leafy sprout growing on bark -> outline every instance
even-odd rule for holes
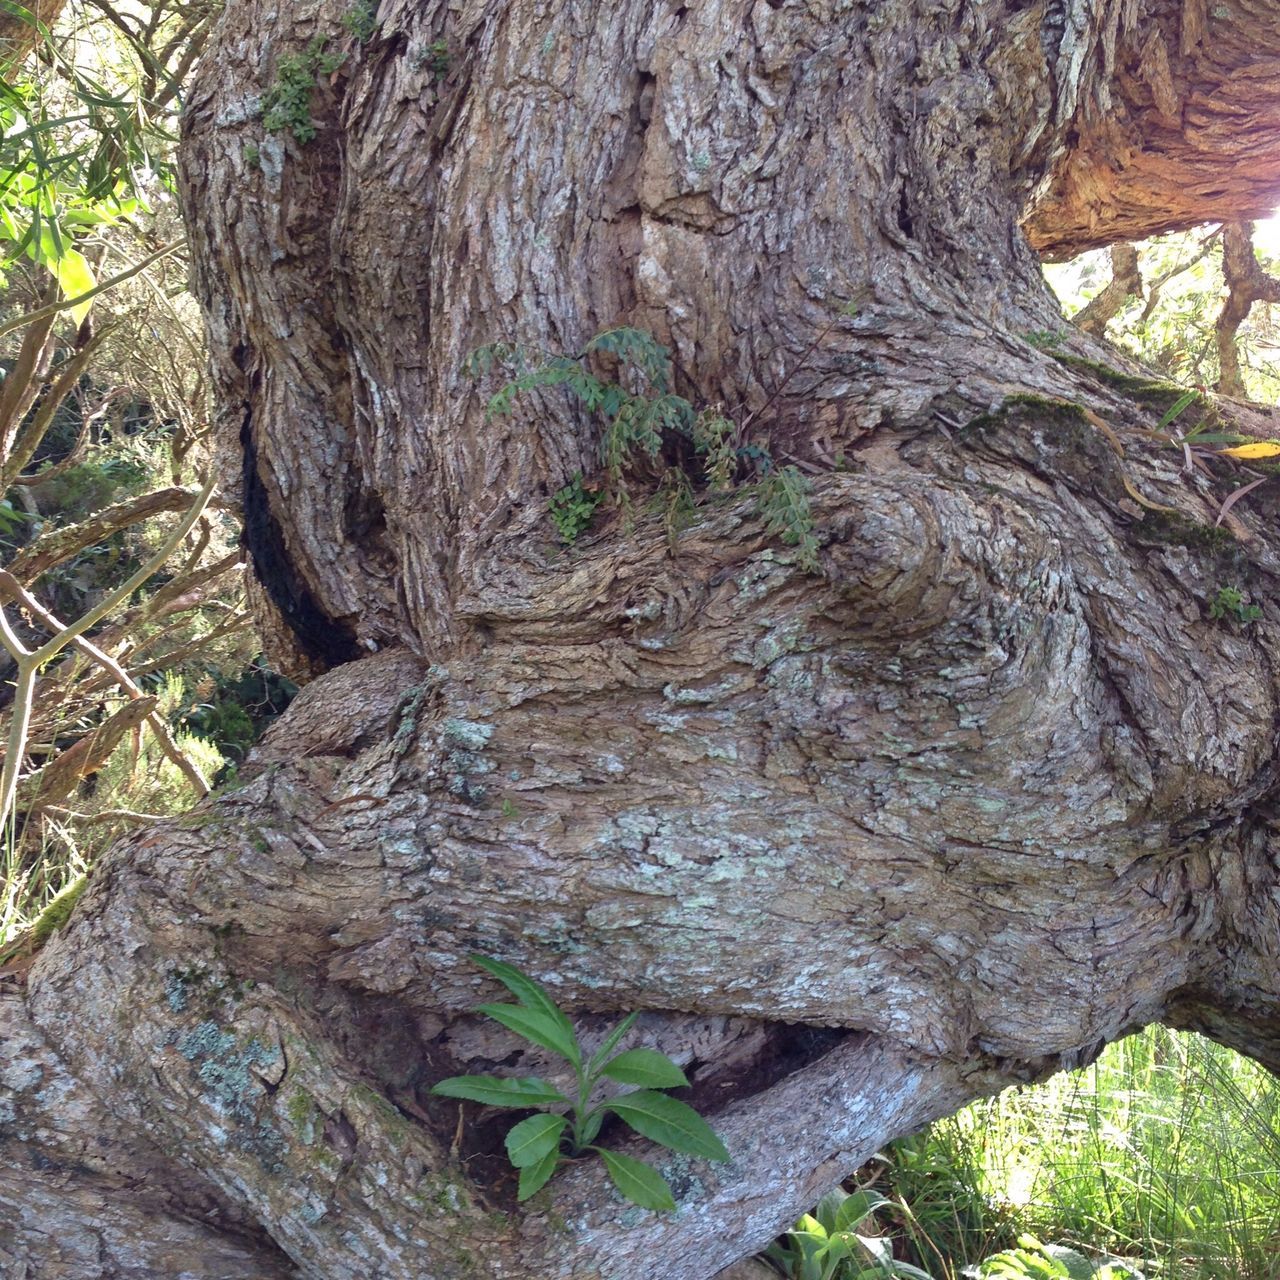
[[[472,956],[472,961],[503,984],[516,997],[516,1004],[483,1004],[476,1009],[532,1043],[566,1060],[576,1080],[571,1097],[540,1078],[472,1075],[447,1078],[433,1087],[432,1094],[503,1108],[539,1111],[511,1128],[504,1143],[512,1165],[519,1170],[518,1199],[523,1202],[542,1188],[562,1164],[592,1151],[602,1158],[614,1186],[628,1200],[648,1210],[673,1210],[676,1205],[667,1181],[649,1164],[598,1145],[596,1141],[607,1115],[613,1114],[640,1135],[675,1152],[725,1162],[730,1156],[713,1130],[694,1109],[665,1092],[689,1085],[683,1070],[667,1056],[651,1048],[618,1049],[639,1016],[633,1013],[621,1020],[592,1055],[585,1056],[572,1023],[540,984],[514,967],[488,957]],[[592,1094],[604,1079],[639,1087],[592,1104]]]
[[[603,414],[606,424],[600,446],[605,482],[598,490],[584,485],[580,472],[553,496],[549,512],[564,542],[572,543],[588,526],[596,508],[609,496],[625,507],[629,504],[628,472],[637,461],[658,462],[667,441],[682,440],[699,460],[698,476],[689,475],[663,507],[681,507],[690,491],[687,479],[697,480],[713,492],[725,492],[743,480],[754,488],[768,531],[798,550],[797,561],[807,572],[818,572],[818,546],[809,498],[810,484],[794,465],[777,467],[768,449],[745,439],[749,418],[741,427],[716,407],[702,410],[673,390],[671,353],[646,332],[625,325],[596,334],[577,355],[553,354],[514,343],[492,343],[474,350],[464,368],[477,378],[501,367],[514,374],[488,401],[488,416],[510,414],[519,396],[538,389],[564,387],[590,412]],[[591,364],[592,356],[611,356],[620,367],[620,381],[599,376]],[[667,467],[664,484],[669,482],[674,468]]]
[[[1215,599],[1209,604],[1209,617],[1215,620],[1229,620],[1246,626],[1262,618],[1262,610],[1258,605],[1250,603],[1248,595],[1238,587],[1222,586],[1218,589]]]
[[[879,1208],[893,1205],[887,1198],[872,1191],[862,1190],[849,1194],[838,1188],[823,1198],[812,1213],[802,1216],[793,1229],[768,1248],[765,1256],[779,1267],[789,1280],[886,1280],[892,1276],[907,1280],[933,1280],[926,1271],[893,1258],[891,1239],[869,1231],[867,1224]]]
[[[552,496],[549,508],[551,519],[565,544],[572,544],[589,525],[597,508],[603,500],[604,494],[598,489],[593,489],[586,486],[581,472],[577,472],[571,481]]]
[[[304,144],[315,138],[319,128],[311,113],[312,94],[320,79],[332,75],[342,64],[344,55],[325,52],[327,38],[319,34],[310,40],[304,51],[286,55],[278,62],[275,80],[264,94],[261,102],[263,125],[268,132],[289,131],[299,143]]]
[[[342,27],[359,42],[364,43],[372,39],[378,28],[378,22],[376,14],[376,5],[370,0],[356,0],[341,18]]]

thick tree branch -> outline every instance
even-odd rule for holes
[[[1237,333],[1256,302],[1280,303],[1280,280],[1264,271],[1254,254],[1252,223],[1233,222],[1223,228],[1223,270],[1228,293],[1215,325],[1215,335],[1220,371],[1218,390],[1223,394],[1245,399],[1248,395],[1240,369]]]
[[[1072,319],[1077,327],[1094,337],[1104,337],[1107,324],[1122,310],[1130,298],[1143,296],[1143,283],[1137,251],[1132,244],[1120,244],[1111,248],[1112,280]]]

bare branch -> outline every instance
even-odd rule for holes
[[[1132,244],[1116,244],[1110,251],[1113,274],[1112,280],[1073,318],[1075,326],[1096,337],[1104,336],[1107,323],[1120,312],[1131,297],[1143,297],[1143,283],[1137,251]]]
[[[197,767],[179,747],[163,717],[154,710],[155,700],[144,692],[117,661],[84,636],[78,636],[72,642],[76,648],[104,668],[133,701],[148,701],[153,709],[146,715],[146,720],[163,752],[179,770],[201,798],[209,793],[209,784]],[[0,584],[24,605],[40,623],[56,634],[67,630],[67,626],[47,610],[6,571],[0,570]]]
[[[1280,303],[1280,280],[1263,271],[1253,249],[1253,223],[1231,223],[1223,227],[1223,268],[1228,294],[1215,326],[1220,373],[1217,389],[1222,394],[1247,400],[1248,396],[1241,372],[1236,336],[1241,325],[1248,316],[1255,302]]]
[[[117,503],[76,524],[46,532],[17,554],[8,567],[9,573],[20,583],[28,585],[57,565],[65,562],[89,547],[98,545],[114,533],[160,514],[188,510],[197,495],[196,491],[184,488],[170,487]],[[0,601],[9,598],[0,587]]]

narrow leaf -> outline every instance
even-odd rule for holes
[[[614,1080],[651,1089],[666,1089],[684,1087],[690,1084],[683,1070],[664,1054],[650,1048],[636,1048],[617,1055],[604,1066],[602,1074]]]
[[[544,1186],[554,1173],[560,1161],[559,1151],[554,1149],[537,1162],[521,1169],[518,1187],[518,1200],[522,1202],[528,1199]]]
[[[604,1108],[614,1112],[639,1134],[673,1150],[718,1161],[728,1161],[729,1155],[723,1144],[705,1120],[686,1104],[663,1094],[647,1091],[638,1091],[610,1099],[603,1104]]]
[[[1195,391],[1188,391],[1179,397],[1167,410],[1158,423],[1158,429],[1162,429],[1174,421],[1187,407],[1198,399],[1199,393]]]
[[[544,1048],[548,1049],[571,1062],[576,1062],[579,1049],[571,1028],[567,1032],[559,1020],[553,1018],[542,1011],[517,1005],[484,1004],[477,1007],[475,1011],[494,1019],[525,1039]]]
[[[518,1123],[508,1133],[505,1142],[507,1153],[513,1166],[522,1169],[543,1161],[550,1152],[559,1152],[561,1136],[567,1124],[566,1117],[541,1113]]]
[[[1215,527],[1219,527],[1231,508],[1238,501],[1271,477],[1264,476],[1238,488],[1225,498],[1220,507],[1215,523]]]
[[[601,1109],[597,1109],[588,1116],[583,1125],[581,1140],[583,1144],[591,1144],[598,1135],[603,1123],[605,1112]]]
[[[608,1035],[592,1056],[587,1068],[589,1076],[598,1070],[600,1064],[609,1057],[617,1046],[634,1025],[639,1016],[638,1012],[633,1012],[625,1017]]]
[[[554,1104],[567,1104],[569,1100],[552,1086],[537,1078],[509,1078],[479,1075],[454,1077],[441,1081],[432,1088],[431,1094],[474,1101],[492,1106],[524,1109]]]
[[[603,1148],[593,1147],[602,1157],[614,1186],[629,1201],[643,1208],[659,1211],[673,1211],[676,1206],[669,1186],[662,1176],[646,1163]]]
[[[574,1043],[574,1052],[567,1056],[576,1063],[581,1061],[573,1025],[542,986],[519,970],[502,962],[479,955],[471,955],[472,961],[506,986],[523,1006],[547,1015],[559,1024],[567,1039]]]

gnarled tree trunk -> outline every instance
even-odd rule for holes
[[[1280,121],[1267,87],[1280,69],[1280,17],[1271,3],[952,0],[384,2],[367,43],[344,34],[342,4],[240,2],[228,10],[185,119],[186,196],[218,373],[225,473],[240,482],[260,606],[282,656],[319,675],[261,748],[246,786],[116,848],[4,1014],[23,1046],[2,1077],[11,1094],[0,1194],[9,1254],[42,1276],[155,1275],[158,1255],[191,1276],[703,1278],[759,1246],[882,1143],[1005,1083],[1084,1062],[1106,1041],[1153,1020],[1200,1029],[1280,1068],[1280,892],[1271,824],[1280,633],[1268,487],[1213,521],[1240,476],[1229,463],[1194,472],[1149,432],[1172,393],[1109,369],[1106,350],[1066,331],[1027,240],[1056,254],[1216,215],[1249,216],[1276,196]],[[463,1070],[552,1070],[467,1014],[485,987],[468,954],[515,962],[546,984],[591,1039],[620,1011],[643,1010],[642,1035],[691,1066],[695,1100],[730,1148],[728,1166],[659,1157],[680,1206],[665,1216],[625,1207],[589,1162],[519,1209],[499,1154],[503,1125],[429,1097],[432,1082]],[[493,420],[463,357],[493,339],[570,352],[620,323],[646,328],[674,351],[680,394],[751,424],[754,439],[812,476],[819,573],[768,535],[751,495],[703,503],[677,538],[640,505],[560,548],[546,503],[573,475],[600,473],[600,422],[547,390]],[[259,105],[290,54],[313,68],[314,139],[264,132]],[[1247,590],[1261,621],[1213,617],[1220,586]],[[69,1131],[73,1105],[102,1145]],[[348,56],[319,66],[317,36]],[[98,1262],[71,1251],[96,1231]]]

